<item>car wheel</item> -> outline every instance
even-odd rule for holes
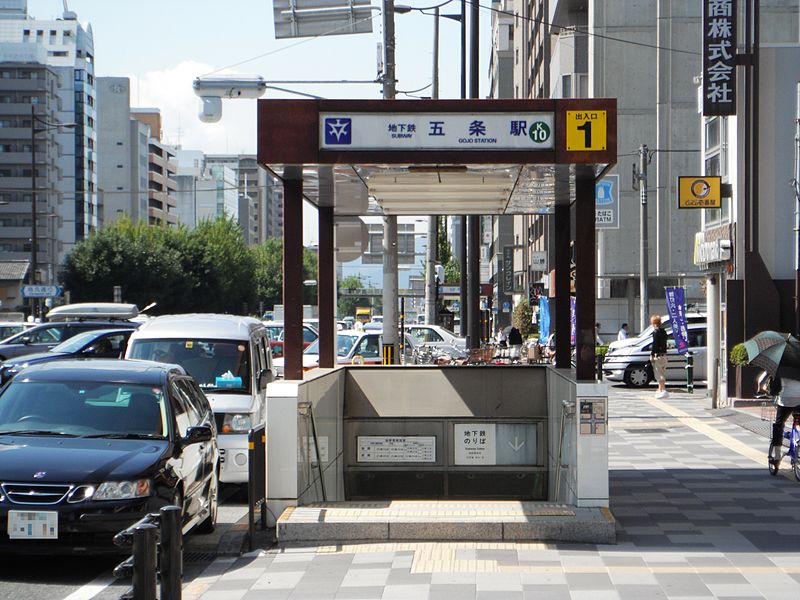
[[[646,387],[650,380],[650,373],[647,364],[636,364],[628,367],[624,373],[623,380],[626,385],[633,387]]]
[[[198,525],[197,530],[198,534],[209,534],[214,532],[216,524],[217,518],[219,498],[219,479],[218,472],[216,469],[210,482],[208,494],[209,494],[209,515],[203,522]]]

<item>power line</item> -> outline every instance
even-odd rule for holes
[[[366,21],[370,21],[378,16],[378,13],[357,20],[353,23],[346,23],[340,26],[309,38],[300,40],[294,43],[288,45],[238,62],[224,67],[220,68],[200,76],[205,77],[219,73],[225,70],[234,68],[259,59],[264,58],[319,39],[328,35],[334,34],[340,30],[350,28],[350,27]]]
[[[490,6],[481,5],[479,0],[465,0],[469,4],[476,5],[485,10],[509,16],[542,25],[546,25],[559,31],[574,31],[598,38],[621,43],[678,53],[700,56],[700,52],[679,49],[625,39],[580,29],[579,26],[561,26],[543,19],[536,19],[532,17],[526,17],[515,13]]]

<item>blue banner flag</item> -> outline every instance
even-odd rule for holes
[[[550,333],[550,320],[549,299],[544,296],[539,296],[539,338],[542,344],[547,340]]]
[[[685,291],[683,287],[665,287],[666,301],[672,327],[672,333],[677,349],[680,354],[686,354],[689,350],[687,321],[685,311]]]
[[[571,295],[570,300],[570,342],[573,347],[576,345],[576,297]]]

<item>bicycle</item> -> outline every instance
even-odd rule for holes
[[[793,473],[797,481],[800,481],[800,456],[797,455],[800,450],[800,407],[796,407],[792,413],[792,425],[790,431],[783,431],[783,438],[789,440],[789,449],[783,453],[783,444],[778,445],[770,443],[768,458],[768,465],[769,471],[772,476],[776,475],[779,469],[780,462],[784,456],[790,456]]]

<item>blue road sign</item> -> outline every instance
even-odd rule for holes
[[[58,297],[62,295],[62,290],[60,286],[52,285],[26,285],[21,288],[22,297],[27,298],[43,298]]]

